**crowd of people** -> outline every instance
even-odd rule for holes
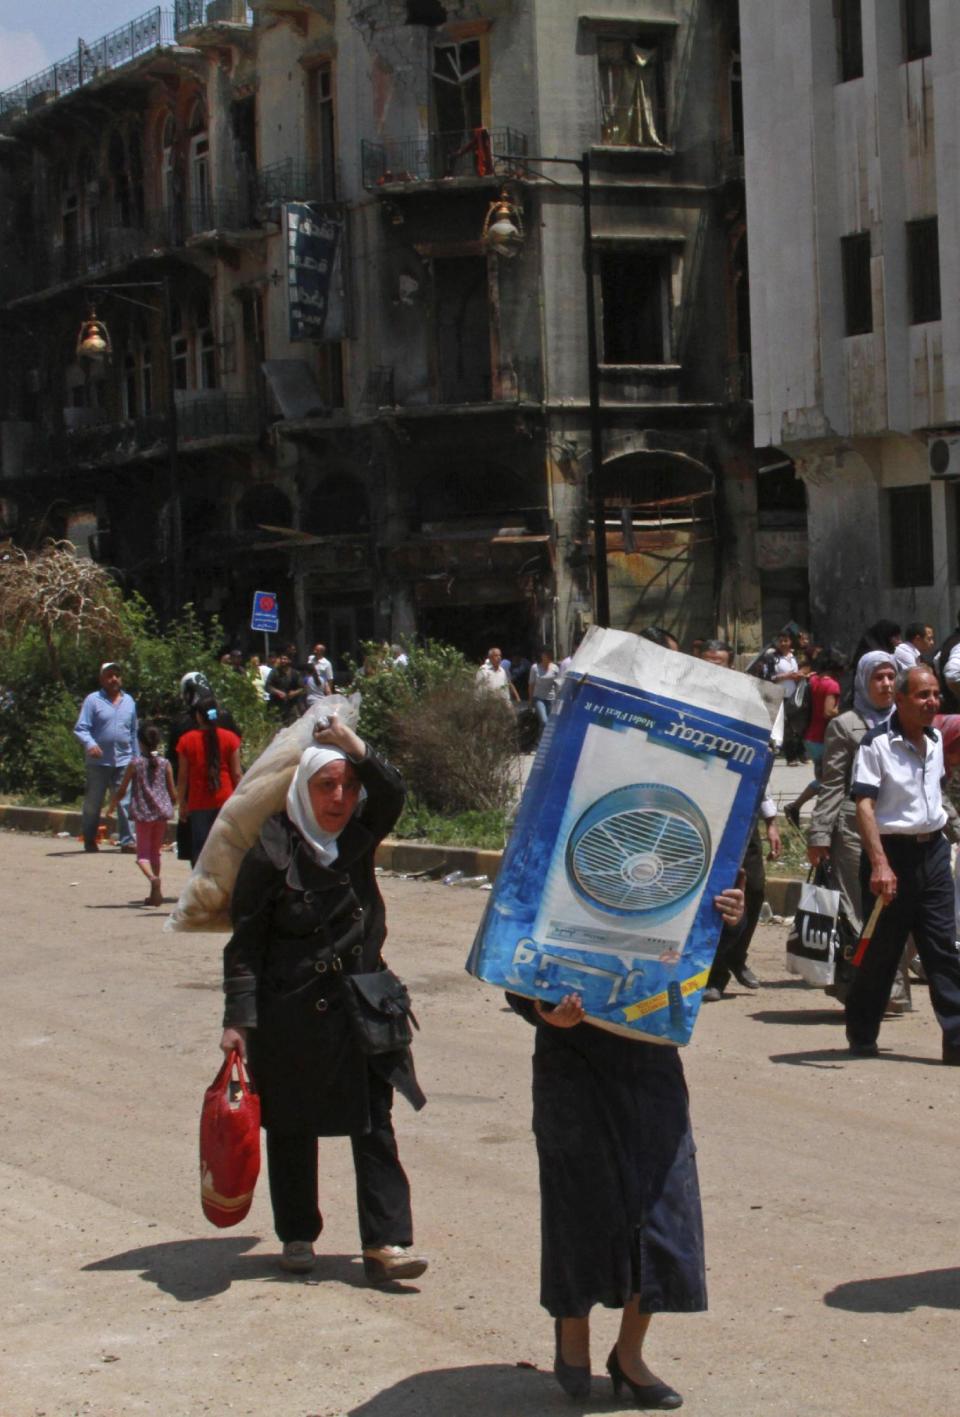
[[[363,1266],[373,1283],[418,1277],[428,1265],[414,1250],[410,1192],[391,1120],[394,1091],[423,1106],[406,1032],[371,1048],[361,1001],[388,997],[394,1022],[410,1008],[405,992],[382,960],[386,913],[374,871],[374,852],[402,810],[404,789],[398,773],[333,714],[318,725],[290,783],[284,811],[269,819],[241,865],[232,904],[233,932],[224,952],[223,1050],[246,1056],[261,1098],[271,1201],[283,1268],[298,1274],[313,1269],[322,1222],[317,1181],[317,1138],[341,1135],[352,1141]],[[870,918],[873,936],[843,992],[850,1057],[871,1058],[909,943],[919,954],[942,1035],[942,1062],[960,1065],[960,964],[949,840],[960,841],[960,820],[943,788],[960,755],[960,625],[935,654],[933,627],[876,622],[850,659],[785,630],[760,658],[740,668],[784,686],[795,742],[814,769],[815,779],[786,810],[793,824],[813,801],[807,837],[810,864],[833,875],[854,937]],[[675,1410],[683,1397],[648,1367],[644,1345],[653,1314],[706,1308],[702,1217],[686,1089],[678,1050],[591,1028],[577,993],[552,1004],[507,995],[512,1008],[534,1027],[533,1114],[541,1189],[541,1302],[555,1322],[554,1374],[565,1393],[582,1402],[591,1388],[590,1313],[598,1305],[619,1310],[619,1332],[606,1364],[614,1385],[643,1410]],[[84,849],[97,851],[96,825],[107,790],[117,808],[121,850],[133,850],[159,904],[162,833],[176,803],[189,828],[192,860],[238,778],[240,737],[196,671],[181,680],[182,715],[172,726],[165,756],[156,724],[140,724],[116,663],[103,664],[99,689],[83,703],[75,731],[87,754]],[[733,976],[749,990],[759,987],[747,955],[765,893],[764,858],[781,854],[776,804],[766,797],[736,879],[712,901],[722,933],[703,999],[718,1001]],[[532,710],[545,725],[571,658],[556,662],[546,647],[532,661],[491,647],[476,674],[477,691]],[[331,690],[333,675],[321,644],[301,669],[285,650],[260,680],[281,724]],[[738,673],[731,645],[710,638],[696,642],[698,658]],[[651,625],[641,635],[673,653],[681,647],[668,630]],[[391,668],[405,666],[389,649]]]

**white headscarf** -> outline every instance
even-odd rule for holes
[[[288,792],[286,802],[286,813],[303,838],[308,848],[321,865],[330,865],[338,856],[337,840],[341,832],[331,833],[321,829],[316,820],[309,795],[309,781],[327,764],[340,760],[349,761],[347,754],[336,748],[310,745],[302,754]]]

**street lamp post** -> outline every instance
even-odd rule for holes
[[[165,352],[168,438],[168,480],[171,528],[171,591],[169,599],[172,615],[182,607],[184,583],[182,511],[179,475],[178,442],[178,419],[172,349],[172,297],[170,279],[165,275],[162,280],[93,285],[85,288],[114,295],[119,299],[158,314],[157,306],[124,295],[122,291],[151,289],[161,291],[160,315],[162,339]],[[112,348],[108,329],[92,312],[89,318],[82,323],[77,346],[78,356],[94,360],[109,358]]]
[[[590,449],[591,453],[591,497],[593,520],[595,622],[606,627],[610,620],[610,607],[605,518],[606,514],[602,480],[603,462],[603,438],[599,383],[599,369],[592,245],[591,152],[585,151],[580,158],[562,157],[533,157],[532,162],[576,166],[581,174],[580,194],[583,217],[583,264],[587,329],[587,347]],[[514,256],[523,238],[522,222],[518,210],[512,227],[509,218],[509,204],[502,193],[500,200],[492,205],[484,225],[483,236],[489,247],[500,255]],[[493,154],[495,158],[527,171],[531,171],[526,160],[507,155]]]

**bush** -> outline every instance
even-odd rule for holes
[[[56,679],[49,648],[35,625],[17,635],[8,633],[2,642],[2,687],[0,691],[0,790],[28,793],[61,801],[73,799],[84,790],[84,755],[72,732],[81,701],[97,684],[99,664],[106,655],[103,644],[65,633],[57,638],[55,662],[62,678]],[[148,604],[136,594],[121,604],[119,614],[128,647],[121,657],[125,687],[137,701],[139,717],[156,721],[164,733],[171,717],[181,712],[180,680],[185,671],[198,670],[205,674],[220,704],[231,711],[243,735],[243,760],[248,765],[275,731],[258,688],[247,677],[218,662],[223,633],[215,620],[204,626],[190,606],[163,631]]]
[[[427,691],[412,713],[394,713],[390,721],[394,758],[416,795],[428,808],[448,814],[506,808],[515,796],[517,781],[515,762],[517,745],[516,721],[512,708],[491,694],[478,695],[472,682],[456,682]]]
[[[420,808],[445,815],[506,809],[516,793],[517,724],[512,709],[493,696],[476,694],[474,669],[456,649],[438,641],[427,641],[423,646],[407,645],[408,665],[395,669],[382,645],[364,644],[364,667],[352,686],[363,697],[357,732],[398,766]]]

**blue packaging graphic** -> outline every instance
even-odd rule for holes
[[[734,883],[772,763],[771,714],[758,681],[660,648],[621,631],[591,630],[566,677],[540,744],[501,867],[466,968],[480,979],[529,997],[555,1002],[573,990],[581,994],[591,1023],[653,1041],[684,1045],[691,1035],[722,925],[712,897]]]

